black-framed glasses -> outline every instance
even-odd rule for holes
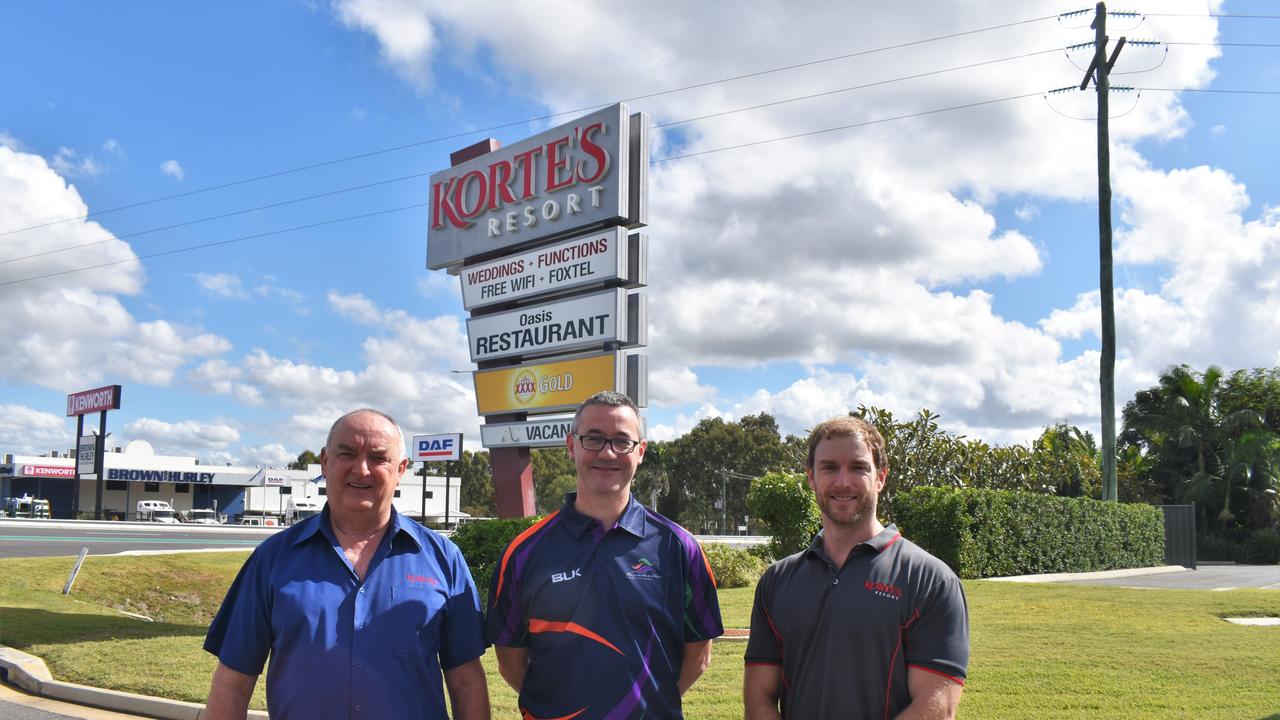
[[[590,451],[602,451],[607,443],[617,455],[626,454],[631,452],[638,446],[639,442],[625,437],[609,438],[597,435],[575,435],[582,447]]]

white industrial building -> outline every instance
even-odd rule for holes
[[[102,506],[105,516],[133,520],[138,500],[165,500],[178,512],[198,508],[212,509],[227,516],[228,521],[235,524],[245,517],[273,518],[282,522],[290,498],[325,502],[325,483],[318,464],[302,470],[236,466],[202,465],[193,457],[155,455],[147,443],[132,443],[126,448],[104,453],[104,482]],[[0,498],[27,496],[49,499],[54,518],[94,517],[97,480],[75,478],[75,458],[72,452],[42,456],[5,455],[0,468]],[[453,523],[465,517],[460,511],[460,480],[443,477],[424,477],[415,474],[422,464],[413,462],[396,492],[394,503],[400,514],[434,523],[446,522],[446,495],[448,495],[448,522]]]

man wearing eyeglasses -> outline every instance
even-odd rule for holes
[[[708,667],[711,639],[724,634],[714,582],[707,558],[694,538],[683,528],[640,504],[630,493],[631,483],[646,449],[637,407],[626,395],[604,391],[580,404],[566,445],[577,470],[577,492],[568,494],[564,505],[514,539],[503,552],[491,583],[485,639],[494,645],[501,675],[518,692],[521,712],[524,718],[681,718],[681,696]]]

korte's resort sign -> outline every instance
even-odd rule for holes
[[[646,301],[648,238],[637,230],[647,222],[648,116],[618,103],[500,149],[493,140],[454,153],[454,166],[431,176],[427,268],[459,275],[467,321],[469,356],[479,369],[473,374],[478,414],[487,418],[480,437],[490,450],[501,515],[510,516],[513,501],[531,513],[531,488],[525,480],[512,481],[503,475],[518,465],[527,477],[528,448],[563,444],[568,428],[565,419],[545,416],[567,411],[595,392],[609,390],[626,393],[642,408],[647,404],[647,322]],[[504,500],[504,488],[518,487],[524,498]],[[523,450],[523,456],[504,454]]]

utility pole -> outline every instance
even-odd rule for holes
[[[1106,52],[1106,7],[1104,2],[1098,2],[1092,27],[1095,31],[1094,56],[1079,89],[1086,90],[1092,75],[1095,80],[1097,96],[1097,154],[1098,160],[1101,337],[1100,377],[1102,449],[1101,468],[1103,484],[1103,500],[1114,501],[1118,500],[1116,467],[1114,376],[1115,360],[1115,334],[1112,247],[1111,193],[1109,167],[1109,73],[1125,43],[1122,36],[1108,59]]]

